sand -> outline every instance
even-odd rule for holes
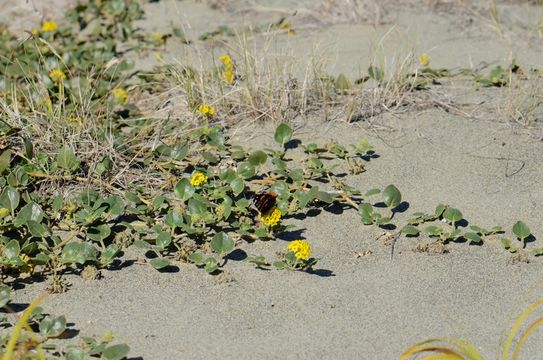
[[[102,280],[86,281],[77,276],[66,277],[73,284],[67,293],[50,295],[43,304],[48,312],[65,315],[83,335],[100,334],[110,330],[131,348],[130,356],[148,359],[396,359],[409,345],[428,338],[454,336],[469,339],[486,358],[495,358],[501,332],[517,302],[541,298],[542,260],[531,256],[529,263],[517,262],[495,239],[482,246],[451,244],[447,254],[430,255],[413,251],[419,240],[399,238],[392,261],[389,247],[378,240],[379,230],[363,225],[354,209],[334,210],[299,219],[287,219],[297,230],[284,236],[289,240],[302,236],[310,241],[319,261],[313,274],[282,271],[263,271],[239,260],[246,255],[264,255],[270,259],[287,245],[284,239],[242,245],[226,267],[230,280],[211,276],[191,265],[176,262],[178,272],[160,273],[147,266],[133,264],[118,271],[106,271]],[[320,114],[294,120],[296,139],[323,143],[335,138],[344,145],[364,138],[374,145],[379,158],[370,160],[365,173],[346,177],[348,184],[363,190],[395,183],[410,206],[406,213],[396,214],[400,223],[417,211],[432,211],[439,202],[459,208],[470,223],[486,227],[501,225],[508,230],[520,218],[528,224],[538,240],[528,246],[542,246],[543,188],[543,144],[532,131],[503,121],[494,103],[504,96],[504,89],[474,90],[473,85],[453,84],[440,89],[440,95],[478,105],[467,108],[474,113],[473,118],[435,108],[382,114],[364,122],[345,124],[340,111],[334,120],[325,122]],[[533,14],[542,9],[504,3],[504,34],[501,38],[487,21],[471,13],[438,10],[421,4],[388,9],[394,21],[374,27],[370,24],[340,24],[317,27],[305,19],[297,35],[276,46],[287,46],[296,54],[308,54],[316,43],[332,50],[327,62],[332,74],[343,72],[354,78],[372,61],[372,49],[386,31],[396,25],[403,34],[395,38],[404,48],[391,47],[390,51],[428,51],[435,66],[464,67],[481,62],[505,63],[514,56],[522,66],[542,66],[537,33],[526,30],[531,19],[521,14]],[[167,21],[157,22],[167,8],[172,20],[178,10],[194,23],[191,31],[213,28],[219,21],[248,21],[243,13],[217,11],[189,1],[162,1],[148,6],[147,27],[160,29]],[[252,147],[273,145],[273,124],[248,124],[231,129],[232,142]],[[14,303],[27,303],[45,289],[47,283],[37,283],[15,290]],[[525,344],[523,359],[536,359],[543,349],[543,337],[539,331]],[[173,58],[187,49],[170,49]],[[138,250],[130,250],[126,258],[138,257]],[[249,19],[276,15],[271,11]],[[369,250],[371,254],[355,257]]]

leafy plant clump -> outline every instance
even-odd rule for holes
[[[52,340],[60,338],[70,330],[64,316],[56,316],[45,314],[43,308],[38,305],[43,301],[44,295],[31,302],[14,325],[6,316],[0,317],[0,326],[7,330],[0,337],[0,356],[4,359],[43,359],[62,356],[67,359],[83,359],[93,355],[108,360],[119,360],[125,358],[131,348],[124,344],[110,345],[114,338],[112,333],[106,333],[99,339],[92,337],[83,337],[80,345],[73,345],[62,348]],[[0,285],[0,307],[9,312],[13,312],[9,305],[11,292],[8,286]]]

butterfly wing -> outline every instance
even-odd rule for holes
[[[253,197],[253,201],[256,208],[261,214],[264,214],[271,210],[276,204],[276,202],[277,194],[273,192],[264,192],[257,194]]]

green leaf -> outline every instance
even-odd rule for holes
[[[369,77],[379,82],[382,82],[384,79],[384,74],[383,70],[379,67],[375,66],[370,66],[368,69],[368,71]]]
[[[188,145],[186,144],[177,144],[172,148],[170,153],[169,156],[173,159],[179,161],[183,160],[186,156],[188,153]]]
[[[402,233],[408,236],[417,236],[419,235],[419,231],[416,227],[408,225],[406,225],[399,231]]]
[[[84,360],[85,356],[85,351],[82,349],[78,347],[72,346],[67,349],[64,355],[65,356],[65,360]]]
[[[290,126],[285,123],[280,123],[282,124],[278,125],[275,131],[274,138],[276,142],[282,146],[292,139],[291,138],[294,131],[290,128]]]
[[[20,196],[19,192],[15,189],[9,186],[3,190],[1,195],[0,196],[0,207],[2,208],[6,208],[11,212],[12,212],[18,207],[20,200]]]
[[[107,238],[111,233],[111,228],[106,224],[102,224],[94,227],[90,227],[87,231],[87,237],[94,241],[99,242],[100,242]]]
[[[473,232],[467,232],[462,236],[465,238],[471,241],[471,243],[480,244],[484,241],[482,239],[477,233]]]
[[[190,185],[190,181],[188,179],[184,178],[183,177],[176,185],[174,190],[176,197],[184,201],[188,200],[189,199],[193,196],[195,192],[195,188]]]
[[[229,183],[236,179],[237,177],[236,173],[232,168],[228,168],[222,170],[219,176],[220,179],[228,183]]]
[[[446,208],[445,205],[441,204],[439,204],[436,208],[434,213],[436,217],[440,217],[442,215]]]
[[[207,208],[206,204],[199,200],[193,198],[189,200],[188,205],[188,206],[190,213],[195,214],[202,215],[206,212]]]
[[[211,248],[221,256],[230,252],[234,249],[234,241],[225,233],[221,231],[213,236],[211,243]]]
[[[154,258],[149,261],[150,265],[154,268],[158,270],[159,270],[166,267],[170,264],[168,260],[164,258]]]
[[[209,274],[213,273],[218,270],[219,266],[216,259],[215,259],[211,257],[205,260],[205,264],[204,267],[205,271],[209,273]]]
[[[111,263],[116,255],[118,254],[120,250],[120,246],[116,244],[110,244],[102,253],[100,259],[100,263],[104,266],[105,266]]]
[[[170,245],[172,240],[170,235],[166,232],[162,231],[162,233],[161,231],[156,239],[156,244],[160,249],[164,249],[168,246]]]
[[[530,236],[531,232],[529,228],[526,224],[521,221],[517,221],[513,226],[512,230],[515,235],[522,241],[526,238]]]
[[[273,265],[275,268],[280,270],[285,268],[286,266],[285,262],[281,261],[277,261],[273,263]]]
[[[204,260],[204,258],[202,254],[200,253],[193,253],[188,256],[188,259],[194,263],[198,264],[202,264]]]
[[[400,191],[393,185],[391,185],[393,184],[389,185],[383,190],[383,194],[384,202],[387,206],[388,207],[392,209],[396,207],[400,204],[402,199]]]
[[[531,250],[530,249],[530,253],[531,253],[535,256],[539,256],[543,255],[543,249],[541,248],[536,248]]]
[[[347,78],[343,73],[340,73],[336,79],[335,80],[334,85],[336,89],[341,90],[347,90],[351,89],[352,86],[350,82]]]
[[[169,227],[171,228],[182,227],[184,223],[183,218],[183,217],[179,212],[175,211],[172,211],[168,212],[164,219],[164,223]]]
[[[317,191],[315,194],[315,198],[321,201],[329,204],[333,202],[334,200],[335,199],[331,195],[326,192],[321,191]]]
[[[54,199],[52,205],[52,209],[55,213],[59,212],[63,205],[63,203],[64,199],[62,194],[58,194]]]
[[[377,188],[375,188],[368,190],[365,194],[365,196],[370,196],[378,194],[382,191],[381,190]]]
[[[29,220],[26,224],[32,236],[39,238],[43,238],[49,235],[51,233],[50,232],[49,228],[45,225],[41,223],[39,223],[35,221]]]
[[[9,287],[5,285],[0,285],[0,308],[2,308],[8,303],[10,299],[10,295],[11,291]]]
[[[238,167],[237,171],[240,176],[246,179],[249,178],[253,177],[256,173],[255,167],[248,162],[243,162],[238,165]]]
[[[503,238],[500,239],[500,240],[505,249],[512,253],[513,253],[517,252],[518,248],[516,246],[512,245],[512,243],[509,239]]]
[[[59,167],[66,170],[70,171],[74,171],[78,167],[80,163],[75,154],[73,150],[69,146],[64,146],[57,155],[56,160]]]
[[[0,155],[0,175],[7,169],[9,168],[11,156],[11,150],[7,149]]]
[[[41,335],[48,338],[52,338],[60,336],[64,332],[66,328],[66,320],[65,316],[53,317],[49,316],[41,321],[39,325],[39,330]]]
[[[9,261],[18,260],[19,258],[20,250],[20,246],[19,242],[13,239],[8,242],[9,243],[5,246],[3,256]]]
[[[120,360],[126,357],[128,354],[130,350],[129,346],[125,344],[117,344],[119,345],[114,345],[107,348],[103,351],[102,355],[105,360]]]
[[[237,178],[230,183],[230,186],[233,192],[236,196],[243,192],[243,191],[245,188],[245,184],[243,179]]]
[[[256,150],[258,151],[255,151],[249,156],[248,161],[250,164],[256,167],[257,166],[265,164],[267,159],[267,154],[260,150]]]
[[[202,152],[202,157],[210,164],[215,164],[219,162],[219,158],[215,155],[209,152]]]
[[[264,256],[256,256],[252,257],[248,257],[246,260],[247,262],[255,264],[258,267],[266,266],[269,265],[266,260]]]
[[[424,229],[424,232],[430,236],[438,236],[443,233],[442,229],[436,226],[429,226]]]
[[[461,212],[457,209],[450,207],[448,208],[447,208],[443,214],[443,217],[448,220],[455,226],[455,224],[459,221],[463,219],[463,216]]]
[[[368,225],[374,224],[373,223],[373,215],[372,217],[373,212],[373,208],[371,204],[367,203],[364,203],[359,206],[358,212],[362,220],[363,224]]]
[[[151,245],[146,241],[142,240],[135,240],[133,244],[135,246],[140,249],[148,250],[152,249]]]
[[[44,214],[42,209],[37,203],[32,202],[25,205],[19,212],[14,221],[15,226],[19,227],[27,223],[27,221],[34,221],[40,223],[43,219]]]

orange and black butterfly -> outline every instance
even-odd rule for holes
[[[254,195],[252,200],[257,210],[262,214],[269,212],[276,204],[277,194],[273,192],[270,191],[266,192],[262,192]]]

